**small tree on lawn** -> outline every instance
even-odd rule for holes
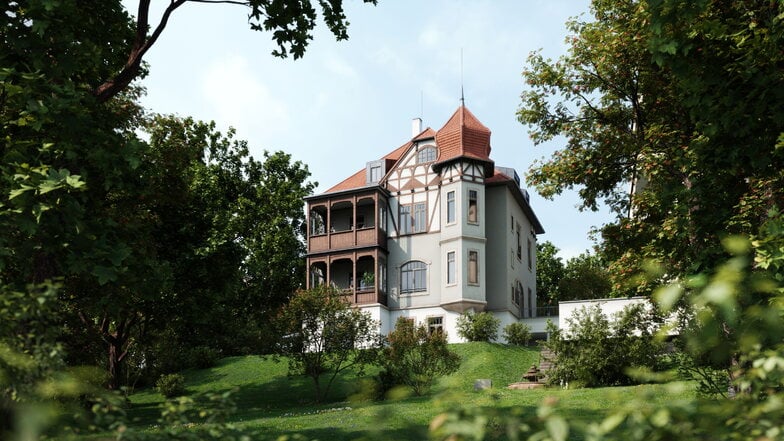
[[[488,342],[497,339],[498,332],[498,328],[500,324],[500,320],[488,312],[474,313],[469,311],[460,315],[457,320],[457,329],[459,335],[469,341],[476,342]]]
[[[460,356],[448,349],[446,333],[440,331],[428,332],[428,328],[423,324],[416,326],[413,321],[402,317],[397,320],[395,328],[388,336],[388,345],[383,352],[383,359],[384,370],[380,376],[388,383],[383,386],[396,385],[405,385],[410,387],[418,397],[427,392],[438,377],[454,373],[460,366]]]
[[[366,365],[374,362],[381,346],[381,337],[378,331],[378,323],[371,319],[370,315],[352,307],[350,303],[343,299],[338,290],[324,286],[297,292],[288,304],[283,309],[278,319],[278,323],[281,334],[277,348],[277,354],[288,358],[290,375],[305,375],[312,379],[315,386],[316,398],[319,402],[326,397],[338,374],[352,368],[357,370],[358,375],[362,375]]]

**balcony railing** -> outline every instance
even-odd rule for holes
[[[377,292],[372,288],[367,289],[358,289],[355,294],[352,289],[344,289],[342,292],[342,297],[350,303],[356,305],[374,304],[379,303],[383,305],[387,305],[387,296],[385,293]]]
[[[386,247],[387,239],[385,232],[375,227],[370,227],[366,228],[354,230],[353,229],[310,236],[308,242],[308,251],[311,253],[320,252],[338,249],[346,249],[358,247],[377,246]]]
[[[553,317],[558,316],[559,311],[557,305],[553,306],[545,306],[536,308],[536,317]]]

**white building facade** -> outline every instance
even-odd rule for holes
[[[501,320],[501,329],[509,323],[522,321],[531,324],[534,332],[544,332],[544,320],[538,317],[536,295],[536,238],[545,231],[530,206],[527,194],[520,186],[519,176],[512,168],[496,167],[490,156],[490,132],[465,106],[461,106],[440,130],[421,129],[421,121],[415,119],[412,139],[380,159],[367,162],[366,167],[325,192],[308,198],[308,287],[326,283],[340,289],[349,300],[378,320],[384,333],[391,331],[398,317],[406,317],[435,330],[446,331],[450,342],[461,342],[456,329],[457,317],[464,311],[489,311]]]

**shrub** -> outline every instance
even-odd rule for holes
[[[388,336],[389,344],[382,353],[382,364],[384,368],[379,375],[380,384],[384,393],[396,385],[403,385],[411,387],[414,393],[419,396],[427,392],[438,377],[453,373],[459,368],[460,360],[459,355],[449,350],[447,344],[446,333],[441,331],[429,332],[427,327],[423,323],[416,327],[412,321],[402,317],[397,320],[395,328]]]
[[[164,396],[168,398],[184,395],[186,391],[185,388],[185,379],[183,375],[179,374],[164,374],[156,381],[156,389]]]
[[[457,329],[460,336],[469,341],[479,342],[482,341],[488,342],[497,339],[498,328],[501,321],[488,312],[481,312],[479,313],[467,312],[460,315],[457,321]]]
[[[547,374],[551,385],[566,382],[573,384],[583,384],[588,387],[635,384],[636,380],[625,373],[630,368],[657,368],[664,350],[664,345],[654,337],[660,326],[661,319],[651,306],[640,304],[629,305],[622,311],[609,318],[602,313],[600,306],[597,304],[591,307],[582,307],[566,320],[568,331],[565,333],[549,322],[550,340],[543,345],[556,354],[557,360],[555,367]]]
[[[509,345],[527,346],[531,338],[531,327],[525,324],[517,322],[519,323],[512,323],[506,326],[503,331],[504,333],[504,337]]]
[[[215,366],[220,358],[220,352],[216,349],[206,346],[196,346],[189,351],[188,362],[189,366],[200,369],[206,369]]]

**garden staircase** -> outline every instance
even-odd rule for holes
[[[556,356],[554,352],[546,348],[542,348],[540,353],[539,366],[538,368],[542,379],[541,381],[545,381],[549,370],[552,369],[555,363]]]

